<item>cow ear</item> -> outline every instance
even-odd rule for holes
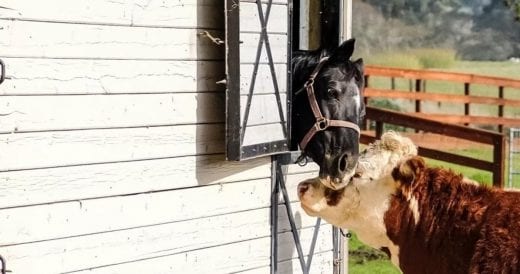
[[[355,39],[353,38],[343,42],[332,54],[330,58],[332,61],[339,62],[347,62],[350,58],[352,55],[354,51]]]
[[[405,185],[411,185],[425,167],[425,163],[423,158],[418,156],[414,156],[397,165],[398,166],[393,169],[392,174],[393,179],[400,182]]]

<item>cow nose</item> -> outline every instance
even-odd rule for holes
[[[309,189],[310,184],[307,182],[303,182],[298,185],[298,192],[301,196],[302,195]]]

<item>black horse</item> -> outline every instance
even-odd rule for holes
[[[320,167],[319,175],[323,183],[329,187],[335,189],[345,186],[354,174],[357,163],[359,148],[359,126],[364,116],[365,110],[362,93],[364,86],[363,60],[350,61],[354,48],[355,40],[351,39],[344,42],[334,50],[298,51],[293,53],[292,64],[293,77],[292,81],[293,89],[292,120],[292,137],[299,145],[303,155],[312,158]]]

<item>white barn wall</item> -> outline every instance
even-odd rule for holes
[[[21,0],[0,0],[0,57],[7,65],[8,79],[0,87],[0,251],[12,273],[268,273],[270,261],[270,219],[271,164],[269,156],[241,163],[224,161],[225,88],[214,83],[224,78],[223,49],[199,34],[207,29],[214,36],[223,38],[223,0],[144,1],[62,0],[39,1]],[[287,185],[306,256],[314,230],[315,219],[306,216],[300,209],[294,192],[297,181],[316,174],[314,166],[302,168],[291,167]],[[279,273],[301,273],[284,206],[279,206]],[[319,235],[311,273],[331,273],[331,226],[323,224]]]

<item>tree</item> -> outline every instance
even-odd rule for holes
[[[504,0],[505,5],[509,7],[514,13],[515,15],[515,19],[518,21],[520,21],[520,0]]]

